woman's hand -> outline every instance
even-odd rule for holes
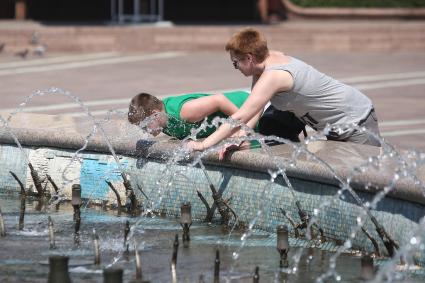
[[[185,144],[185,146],[186,148],[192,151],[201,151],[205,149],[205,146],[204,146],[202,141],[190,141]]]
[[[219,151],[219,159],[220,161],[224,160],[227,156],[233,152],[238,150],[249,149],[250,145],[249,141],[244,141],[239,144],[235,144],[231,145],[225,147]]]

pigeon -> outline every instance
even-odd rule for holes
[[[15,56],[18,56],[22,58],[22,59],[26,59],[27,55],[28,55],[29,51],[30,50],[26,49],[15,53]]]
[[[31,36],[30,43],[30,44],[35,45],[39,44],[39,36],[37,32],[33,32]]]
[[[33,54],[41,57],[42,56],[44,55],[46,51],[46,47],[43,45],[39,45],[33,50]]]

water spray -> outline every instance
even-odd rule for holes
[[[379,224],[375,217],[371,214],[371,213],[367,208],[367,211],[371,220],[375,226],[376,230],[378,234],[382,240],[391,258],[392,256],[393,258],[396,248],[398,251],[399,247],[399,246],[397,242],[388,234],[383,226]]]
[[[126,203],[127,211],[132,213],[136,213],[139,207],[139,205],[135,194],[130,182],[127,178],[126,174],[125,173],[121,173],[121,175],[123,179],[123,183],[126,190]]]
[[[180,225],[182,226],[183,230],[183,234],[182,238],[183,242],[189,242],[190,240],[190,238],[189,229],[192,224],[191,205],[191,203],[190,202],[186,202],[182,204],[181,208],[181,212]]]
[[[377,242],[371,235],[367,230],[367,229],[362,226],[361,228],[364,233],[369,239],[372,243],[374,247],[376,256],[380,257],[381,256],[380,251],[380,250],[379,246]]]
[[[197,194],[200,199],[205,206],[207,211],[207,213],[204,221],[209,223],[212,222],[213,214],[213,212],[211,208],[206,200],[202,194],[199,190],[197,190]]]
[[[214,283],[219,283],[220,281],[220,254],[218,248],[216,251],[215,261],[214,270]]]
[[[287,226],[283,225],[279,225],[276,229],[277,237],[277,249],[280,255],[280,267],[283,268],[288,268],[289,266],[288,258],[289,246],[288,234],[288,230]]]
[[[81,193],[81,188],[80,184],[73,184],[72,187],[72,196],[71,203],[73,207],[74,211],[74,243],[75,245],[79,245],[80,241],[79,237],[80,223],[81,221],[80,208],[82,204]]]
[[[56,248],[55,243],[54,226],[52,219],[49,215],[48,217],[48,221],[49,239],[49,247],[50,249],[54,249]]]
[[[149,198],[140,186],[138,183],[137,186],[138,189],[147,200],[149,200]]]
[[[10,171],[9,172],[18,183],[20,187],[20,191],[22,196],[26,196],[27,194],[25,190],[25,188],[23,184],[14,172]]]
[[[228,225],[230,218],[229,211],[231,211],[235,218],[235,222],[236,224],[238,218],[237,217],[236,213],[231,209],[229,205],[227,205],[223,199],[221,194],[217,191],[211,179],[202,164],[200,164],[200,168],[203,172],[209,184],[210,190],[211,190],[213,199],[218,209],[222,219],[222,222],[226,225]],[[209,205],[206,210],[212,213],[211,208],[209,211],[208,209]],[[207,215],[207,219],[211,217],[212,220],[212,215],[211,216]],[[202,195],[198,190],[198,196]],[[202,201],[202,198],[205,200],[205,199],[206,198],[200,197]]]
[[[121,199],[120,196],[118,192],[111,182],[107,180],[105,180],[105,181],[114,193],[116,197],[118,210],[118,213],[120,213],[122,209]]]
[[[68,264],[69,258],[65,256],[53,256],[49,257],[49,268],[48,283],[71,283],[71,281],[68,270]]]
[[[297,238],[301,237],[300,236],[298,228],[298,224],[297,226],[295,222],[292,218],[283,208],[280,208],[280,210],[282,213],[287,219],[290,223],[294,229],[295,237]]]
[[[58,194],[59,190],[58,186],[56,184],[49,174],[46,174],[46,177],[47,179],[51,184],[56,194]]]
[[[34,184],[37,191],[37,196],[41,198],[41,196],[42,198],[45,194],[44,190],[41,184],[42,182],[37,172],[34,168],[30,161],[28,164],[28,165],[30,169],[30,173]]]

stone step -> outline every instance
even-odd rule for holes
[[[14,52],[27,48],[31,48],[29,41],[33,32],[37,32],[42,43],[52,52],[92,52],[113,51],[146,52],[171,50],[222,51],[225,43],[232,34],[244,26],[186,26],[160,27],[137,25],[139,26],[111,26],[91,27],[87,26],[59,27],[47,27],[39,25],[26,25],[19,29],[3,27],[0,22],[0,42],[6,42],[5,52]],[[425,22],[417,21],[384,21],[368,22],[350,21],[346,22],[334,21],[321,22],[309,21],[289,21],[278,25],[268,26],[261,25],[256,27],[265,33],[271,47],[277,49],[282,49],[289,52],[298,51],[324,50],[332,51],[425,51]]]

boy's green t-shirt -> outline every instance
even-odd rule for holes
[[[181,109],[184,104],[185,103],[191,100],[211,95],[212,94],[198,93],[191,93],[178,96],[168,97],[163,100],[165,111],[168,115],[168,122],[166,126],[162,131],[166,134],[177,138],[182,139],[190,135],[192,130],[196,130],[202,123],[203,121],[196,123],[190,123],[182,120],[180,116]],[[240,108],[249,96],[249,93],[245,91],[234,91],[222,93],[235,105]],[[207,127],[207,129],[203,130],[196,135],[197,138],[204,138],[212,134],[217,129],[214,127]],[[207,120],[209,124],[214,118],[218,116],[226,119],[228,116],[221,112],[217,112],[208,116]]]

